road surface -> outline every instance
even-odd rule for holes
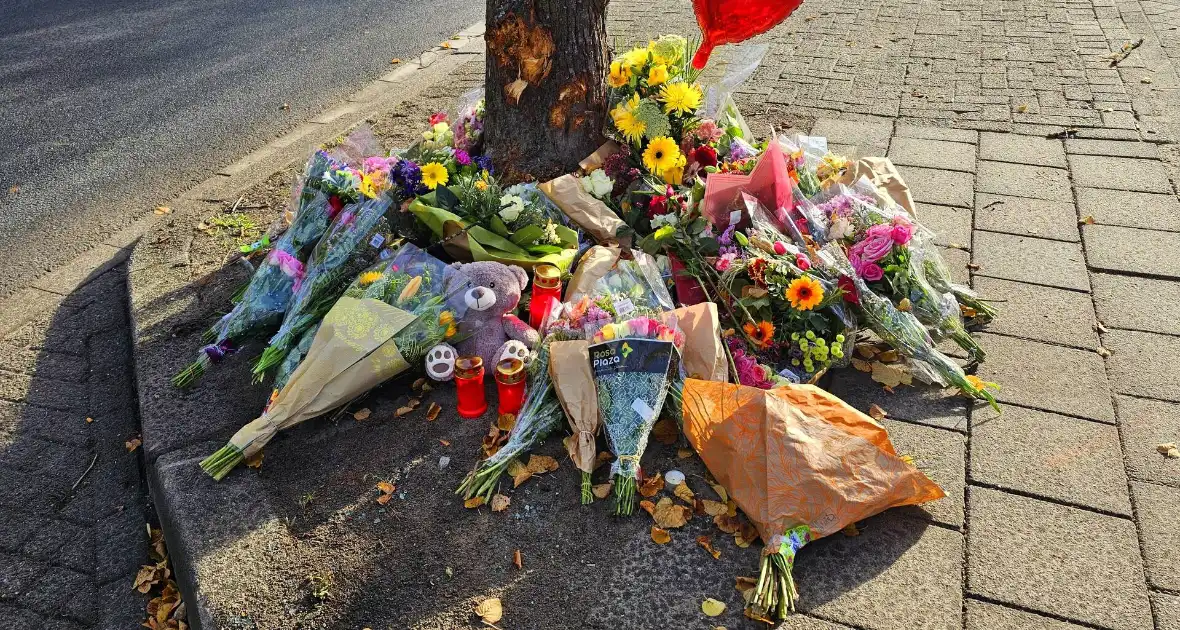
[[[391,58],[413,56],[482,18],[483,2],[468,0],[354,0],[343,4],[293,0],[98,0],[82,3],[59,0],[0,0],[0,149],[0,297],[7,296],[47,270],[56,267],[207,176],[210,170],[232,161],[335,104],[366,83],[389,71]]]

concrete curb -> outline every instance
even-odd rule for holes
[[[167,217],[178,216],[207,203],[223,203],[295,163],[305,161],[312,148],[334,139],[365,119],[417,98],[424,90],[437,83],[483,50],[483,22],[466,28],[442,46],[426,51],[347,97],[344,101],[238,160],[223,167],[167,204],[175,212],[162,216],[148,215],[77,259],[48,274],[0,304],[0,330],[13,330],[44,310],[53,307],[99,271],[129,260],[128,289],[136,384],[141,397],[138,402],[141,421],[154,412],[143,404],[146,396],[161,397],[152,390],[150,375],[143,374],[143,323],[135,307],[190,281],[178,269],[176,251],[161,257],[158,251],[138,257],[140,241]],[[187,604],[189,625],[196,630],[217,628],[211,604],[200,592],[197,564],[208,543],[207,519],[217,517],[189,498],[183,488],[210,481],[196,468],[196,462],[218,445],[200,437],[161,449],[149,444],[150,434],[144,433],[144,452],[147,480],[168,546],[176,580]],[[259,482],[251,475],[242,475],[223,488],[230,513],[251,514],[250,523],[263,523],[273,512],[261,493],[253,491]],[[187,241],[170,245],[171,250],[186,250]]]

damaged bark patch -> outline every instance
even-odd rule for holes
[[[487,35],[488,49],[499,67],[516,68],[517,78],[504,86],[506,100],[510,104],[518,104],[523,91],[530,85],[537,86],[548,76],[552,68],[552,60],[554,45],[551,33],[539,25],[527,22],[515,14],[510,14],[494,25]]]
[[[582,111],[572,112],[576,106],[579,110],[585,110],[585,99],[588,92],[587,81],[584,76],[577,76],[572,81],[561,87],[559,91],[556,103],[549,109],[549,125],[553,128],[567,130],[578,129],[585,121],[585,117]],[[567,123],[572,123],[570,125],[567,129]]]

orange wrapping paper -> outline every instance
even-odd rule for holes
[[[920,471],[898,458],[883,427],[831,394],[811,385],[793,385],[769,390],[687,378],[683,394],[684,432],[712,474],[729,492],[737,504],[758,529],[764,543],[800,524],[811,527],[813,539],[825,536],[892,507],[924,503],[945,496],[941,488]]]

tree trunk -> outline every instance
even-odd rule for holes
[[[606,0],[487,0],[486,35],[487,44],[485,142],[501,180],[510,183],[531,179],[544,181],[577,169],[578,163],[601,145],[606,103],[604,80],[607,71]]]

